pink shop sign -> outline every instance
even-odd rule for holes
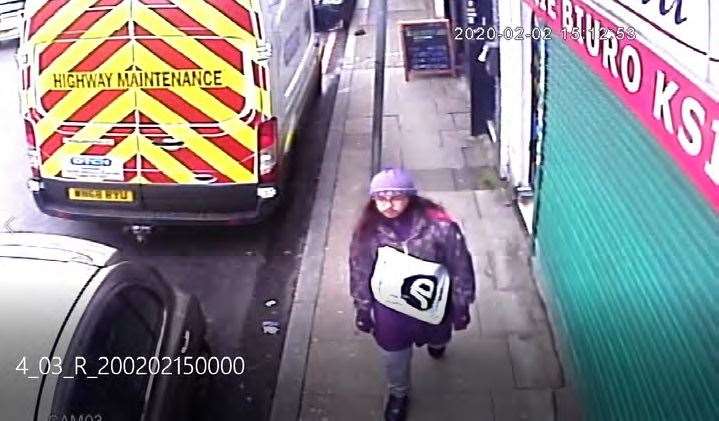
[[[719,102],[707,92],[633,36],[631,28],[619,28],[607,18],[581,0],[525,0],[535,11],[538,17],[552,28],[554,38],[564,40],[626,105],[652,134],[715,210],[719,213]],[[580,33],[582,37],[573,37],[571,32]]]

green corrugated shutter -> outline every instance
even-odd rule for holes
[[[561,41],[550,41],[548,47],[546,138],[538,201],[537,246],[539,262],[560,333],[581,390],[588,420],[719,420],[719,218],[642,125],[592,71]]]

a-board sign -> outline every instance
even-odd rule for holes
[[[400,37],[403,51],[405,72],[405,79],[409,80],[410,75],[414,73],[433,74],[448,74],[455,75],[454,54],[452,46],[450,25],[448,19],[426,19],[422,20],[404,21],[399,22]]]

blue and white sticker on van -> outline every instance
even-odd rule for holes
[[[122,160],[109,156],[76,155],[67,157],[62,168],[62,177],[94,182],[111,181],[124,181],[123,164]]]

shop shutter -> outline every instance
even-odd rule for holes
[[[539,185],[536,246],[543,287],[553,312],[561,342],[583,398],[587,419],[652,421],[667,420],[719,420],[719,218],[654,139],[604,84],[561,40],[548,42],[546,131]]]

